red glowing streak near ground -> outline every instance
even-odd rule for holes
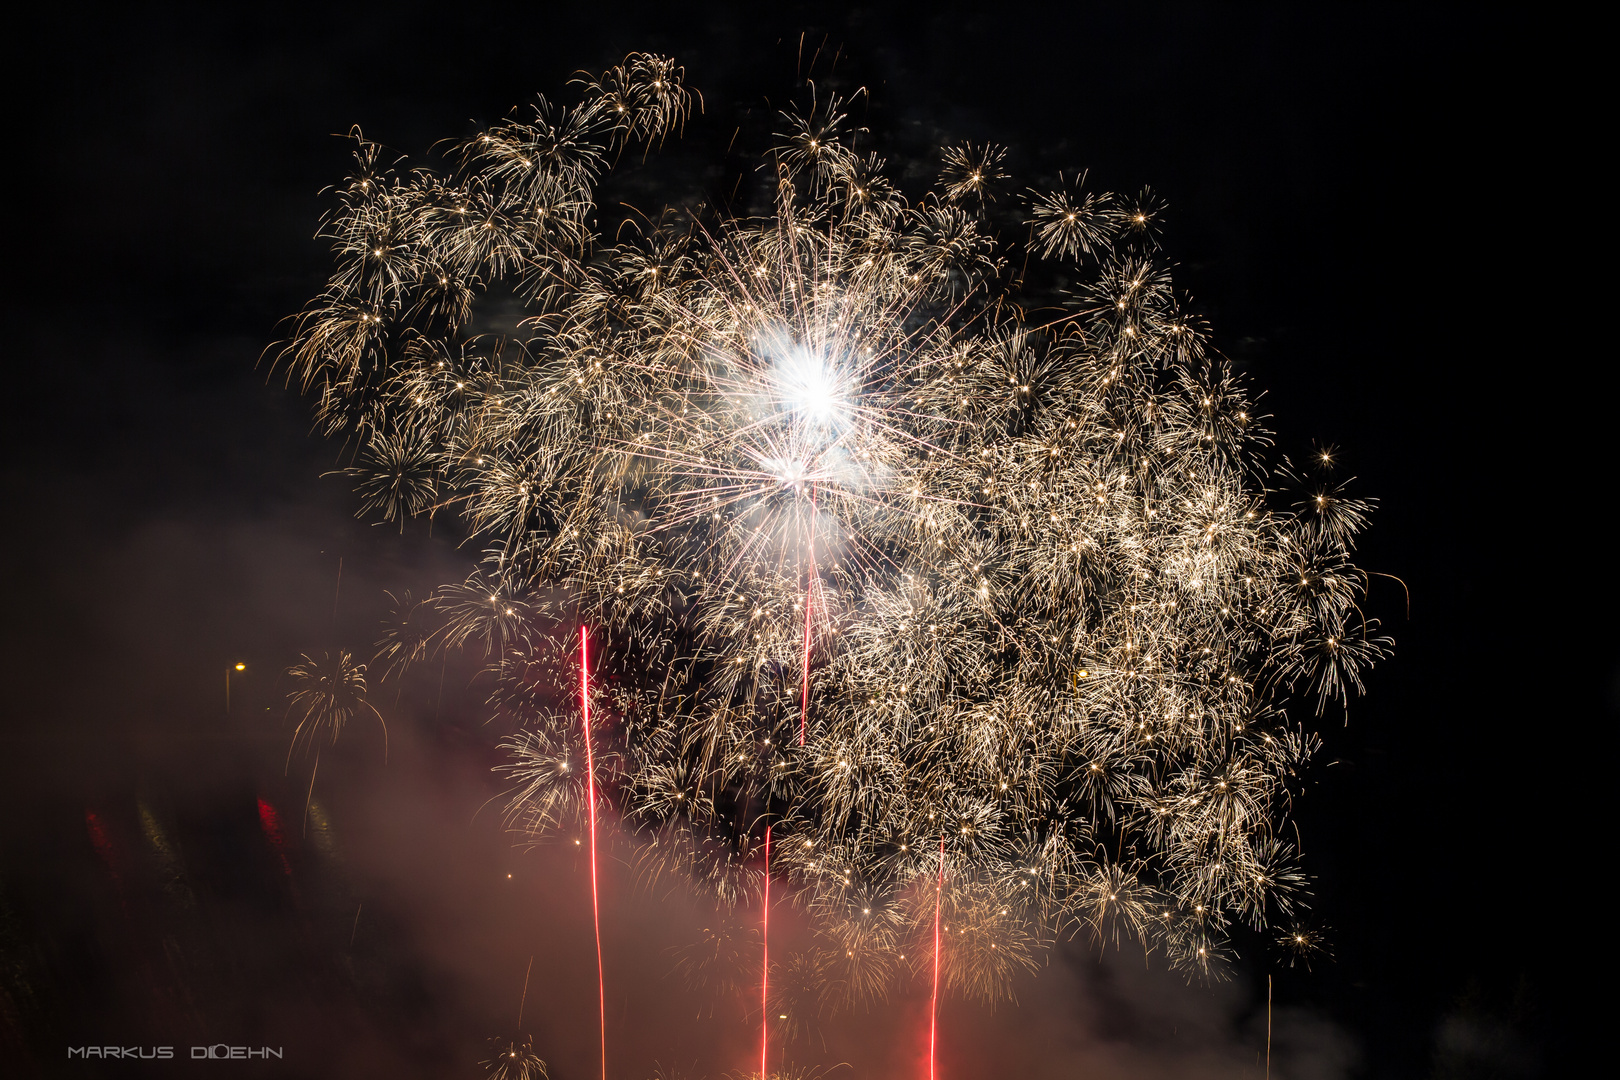
[[[120,905],[128,915],[128,906],[124,895],[122,881],[115,859],[112,845],[102,822],[98,815],[88,808],[85,813],[86,824],[93,847],[106,865],[109,875],[113,881]]]
[[[257,801],[261,826],[281,864],[285,875],[291,878],[292,872],[287,856],[285,838],[280,822],[278,813],[272,805],[261,797]]]
[[[937,1037],[937,1011],[940,963],[940,936],[944,859],[944,840],[941,836],[939,851],[939,861],[938,880],[936,890],[936,916],[934,930],[933,989],[932,993],[928,1076],[930,1080],[936,1080],[935,1056]]]
[[[586,799],[588,810],[593,917],[599,980],[599,1024],[601,1047],[602,1077],[606,1080],[605,985],[601,943],[597,859],[597,836],[595,807],[594,762],[590,724],[589,699],[588,628],[581,625],[581,694],[583,731],[587,770],[587,786]]]
[[[761,995],[762,1005],[762,1038],[760,1079],[765,1080],[767,1073],[768,1031],[769,1020],[768,1001],[768,936],[769,914],[769,866],[771,826],[767,825],[764,843],[765,868],[764,877],[763,948],[762,981]]]
[[[816,487],[811,484],[811,502],[809,554],[809,571],[806,590],[803,659],[802,670],[801,721],[798,744],[805,745],[807,711],[808,707],[813,596],[816,579],[816,568],[814,547],[816,519]]]
[[[87,827],[92,843],[97,853],[107,864],[114,877],[118,877],[113,867],[113,856],[112,847],[105,830],[98,816],[92,811],[87,809],[85,815]]]

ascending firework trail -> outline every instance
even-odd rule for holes
[[[767,1060],[769,1040],[769,1002],[768,997],[769,975],[770,844],[771,840],[771,825],[766,825],[764,837],[763,909],[762,924],[762,967],[761,990],[762,1016],[760,1074],[762,1080],[767,1076]]]
[[[936,897],[933,937],[933,983],[931,999],[928,1068],[928,1080],[936,1080],[936,1060],[938,999],[940,967],[941,933],[945,847],[943,835],[939,843],[939,867],[935,893]]]
[[[606,1080],[605,979],[602,954],[597,855],[596,796],[593,743],[590,721],[590,683],[589,674],[588,627],[582,624],[580,629],[581,700],[582,734],[587,768],[585,802],[588,810],[591,890],[599,989],[599,1027],[602,1080]]]

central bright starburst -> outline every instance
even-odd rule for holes
[[[821,350],[800,344],[792,344],[776,353],[770,371],[773,394],[782,410],[790,415],[803,433],[831,437],[849,424],[853,405],[851,400],[852,380],[847,372]]]

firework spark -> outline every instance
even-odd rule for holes
[[[1367,576],[1351,559],[1370,507],[1331,479],[1332,451],[1300,470],[1276,460],[1245,388],[1179,304],[1157,241],[1165,207],[1150,190],[1130,198],[1087,189],[1084,174],[1020,200],[1006,193],[1005,149],[967,146],[945,152],[939,185],[909,202],[876,157],[858,152],[843,100],[788,114],[764,160],[769,212],[741,218],[701,206],[642,218],[619,244],[597,235],[596,187],[611,166],[679,131],[692,111],[679,66],[640,53],[581,86],[580,101],[494,127],[463,144],[450,171],[389,172],[364,137],[325,226],[338,266],[282,356],[289,376],[314,394],[322,427],[358,439],[355,474],[366,509],[387,519],[455,511],[484,547],[477,568],[424,605],[440,622],[384,649],[392,663],[442,645],[481,648],[496,684],[490,705],[525,725],[510,741],[513,821],[530,830],[566,827],[611,806],[638,840],[646,877],[681,871],[725,907],[754,903],[772,888],[757,866],[768,836],[777,887],[811,915],[829,1004],[875,1001],[930,959],[946,989],[993,1002],[1058,934],[1139,940],[1192,972],[1217,972],[1232,925],[1294,920],[1304,882],[1282,828],[1316,739],[1285,711],[1292,697],[1345,701],[1391,644],[1363,614]],[[579,708],[611,710],[614,769],[595,777],[590,734],[546,687],[572,663],[558,641],[584,621],[600,636]],[[522,326],[498,334],[474,316],[491,295],[524,307]],[[1065,291],[1035,285],[1044,266],[1082,284]]]
[[[490,1043],[490,1055],[483,1063],[486,1080],[547,1080],[549,1074],[545,1061],[534,1051],[531,1040],[526,1038],[521,1043],[511,1040],[493,1039]]]

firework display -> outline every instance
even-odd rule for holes
[[[320,424],[358,449],[351,469],[366,512],[387,519],[457,514],[481,551],[467,578],[401,610],[411,629],[383,642],[393,671],[437,648],[470,649],[488,661],[491,709],[522,725],[507,743],[512,821],[523,830],[582,832],[612,813],[648,881],[679,874],[726,908],[759,905],[766,893],[807,913],[818,947],[782,960],[774,984],[752,983],[765,1014],[871,1003],[929,971],[944,991],[994,1003],[1059,935],[1140,941],[1192,972],[1218,971],[1233,923],[1293,925],[1305,883],[1283,826],[1315,738],[1285,711],[1296,695],[1316,709],[1349,696],[1390,644],[1359,606],[1367,580],[1351,556],[1370,509],[1327,478],[1328,453],[1303,472],[1267,458],[1269,439],[1242,384],[1179,303],[1157,244],[1161,201],[1086,190],[1083,176],[1052,191],[1014,191],[996,145],[945,149],[934,188],[904,195],[835,99],[784,115],[761,163],[769,210],[740,216],[705,205],[634,216],[611,236],[598,235],[597,187],[613,167],[657,168],[657,147],[690,120],[692,98],[674,62],[640,54],[580,84],[577,105],[549,104],[464,142],[448,172],[390,170],[364,137],[325,228],[338,266],[281,357],[288,375],[315,397]],[[721,929],[684,967],[744,952]],[[1061,267],[1068,289],[1032,290],[1039,268]]]

